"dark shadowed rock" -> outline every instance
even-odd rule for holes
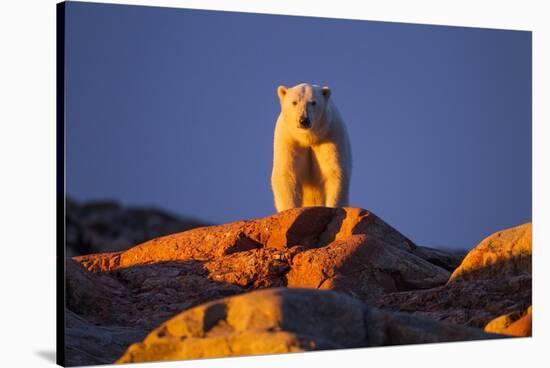
[[[531,303],[531,276],[518,276],[512,278],[493,280],[483,280],[453,283],[426,290],[417,290],[406,292],[389,293],[381,296],[375,305],[386,310],[406,312],[414,315],[427,317],[436,320],[481,328],[493,319],[503,314],[526,309]]]
[[[368,327],[367,331],[368,337],[368,346],[380,346],[448,342],[467,341],[500,338],[505,337],[497,334],[488,334],[479,329],[437,321],[419,316],[414,316],[406,313],[390,312],[374,308],[368,308],[365,317],[365,322]]]
[[[127,348],[132,343],[140,341],[146,336],[147,330],[140,328],[135,328],[111,326],[99,326],[93,324],[69,310],[65,310],[65,321],[66,325],[65,334],[66,344],[65,348],[66,362],[66,366],[72,366],[108,364],[112,364],[114,360],[113,358],[121,355]]]
[[[82,316],[89,316],[101,323],[109,322],[113,319],[117,320],[117,312],[121,305],[131,302],[132,297],[128,291],[118,280],[107,275],[100,274],[96,274],[89,272],[77,262],[71,259],[67,259],[65,276],[66,284],[66,307]]]
[[[127,249],[136,244],[161,236],[207,225],[206,223],[190,218],[181,218],[177,216],[155,208],[135,207],[126,208],[113,201],[90,201],[83,204],[67,197],[66,202],[66,250],[68,256],[72,256],[93,253],[118,251]]]
[[[219,283],[208,278],[208,272],[200,262],[168,262],[132,267],[104,273],[91,273],[73,260],[67,260],[67,269],[66,273],[67,287],[66,302],[68,308],[82,316],[91,322],[103,325],[130,326],[150,329],[181,311],[207,301],[243,292],[246,290],[228,283]]]
[[[452,273],[456,269],[468,253],[468,250],[448,250],[436,249],[428,247],[422,246],[417,246],[413,253],[417,256]]]

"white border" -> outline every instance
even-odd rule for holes
[[[1,320],[2,332],[2,366],[13,367],[21,366],[30,367],[52,366],[52,362],[45,357],[55,350],[55,82],[55,0],[25,1],[2,2],[0,13],[1,66],[0,71],[0,160],[1,166],[0,209],[2,262],[0,267],[2,284]],[[547,284],[550,261],[543,245],[550,246],[548,215],[544,213],[549,207],[548,147],[549,133],[549,31],[544,1],[441,1],[413,0],[371,2],[352,0],[326,1],[266,0],[258,1],[217,0],[165,1],[107,1],[111,3],[180,7],[371,20],[525,30],[533,30],[534,70],[533,80],[534,214],[534,319],[535,338],[492,342],[422,345],[388,348],[345,350],[330,352],[133,365],[137,367],[256,367],[331,366],[399,365],[430,367],[515,367],[544,365],[547,359],[537,360],[548,343],[549,321],[545,314],[548,304]],[[510,175],[514,175],[514,167],[509,167]]]

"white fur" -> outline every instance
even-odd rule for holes
[[[331,98],[329,88],[304,83],[290,88],[279,86],[278,93],[281,105],[281,111],[276,124],[274,138],[274,158],[271,182],[277,212],[296,207],[315,206],[340,207],[348,205],[348,196],[351,171],[351,151],[348,137],[344,123]],[[299,120],[304,116],[309,117],[312,126],[308,129],[300,128]]]

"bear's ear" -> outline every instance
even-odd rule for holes
[[[284,99],[282,98],[286,95],[288,88],[286,86],[280,85],[277,90],[278,95],[280,99]]]
[[[331,93],[331,91],[329,87],[325,86],[323,86],[321,90],[322,91],[322,95],[326,98],[328,99],[330,97]]]

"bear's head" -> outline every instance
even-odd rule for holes
[[[331,92],[329,87],[322,87],[304,83],[291,87],[279,86],[277,90],[281,106],[281,112],[288,128],[299,133],[304,133],[309,132],[314,133],[320,133],[328,128],[329,120],[326,118],[327,108]]]

